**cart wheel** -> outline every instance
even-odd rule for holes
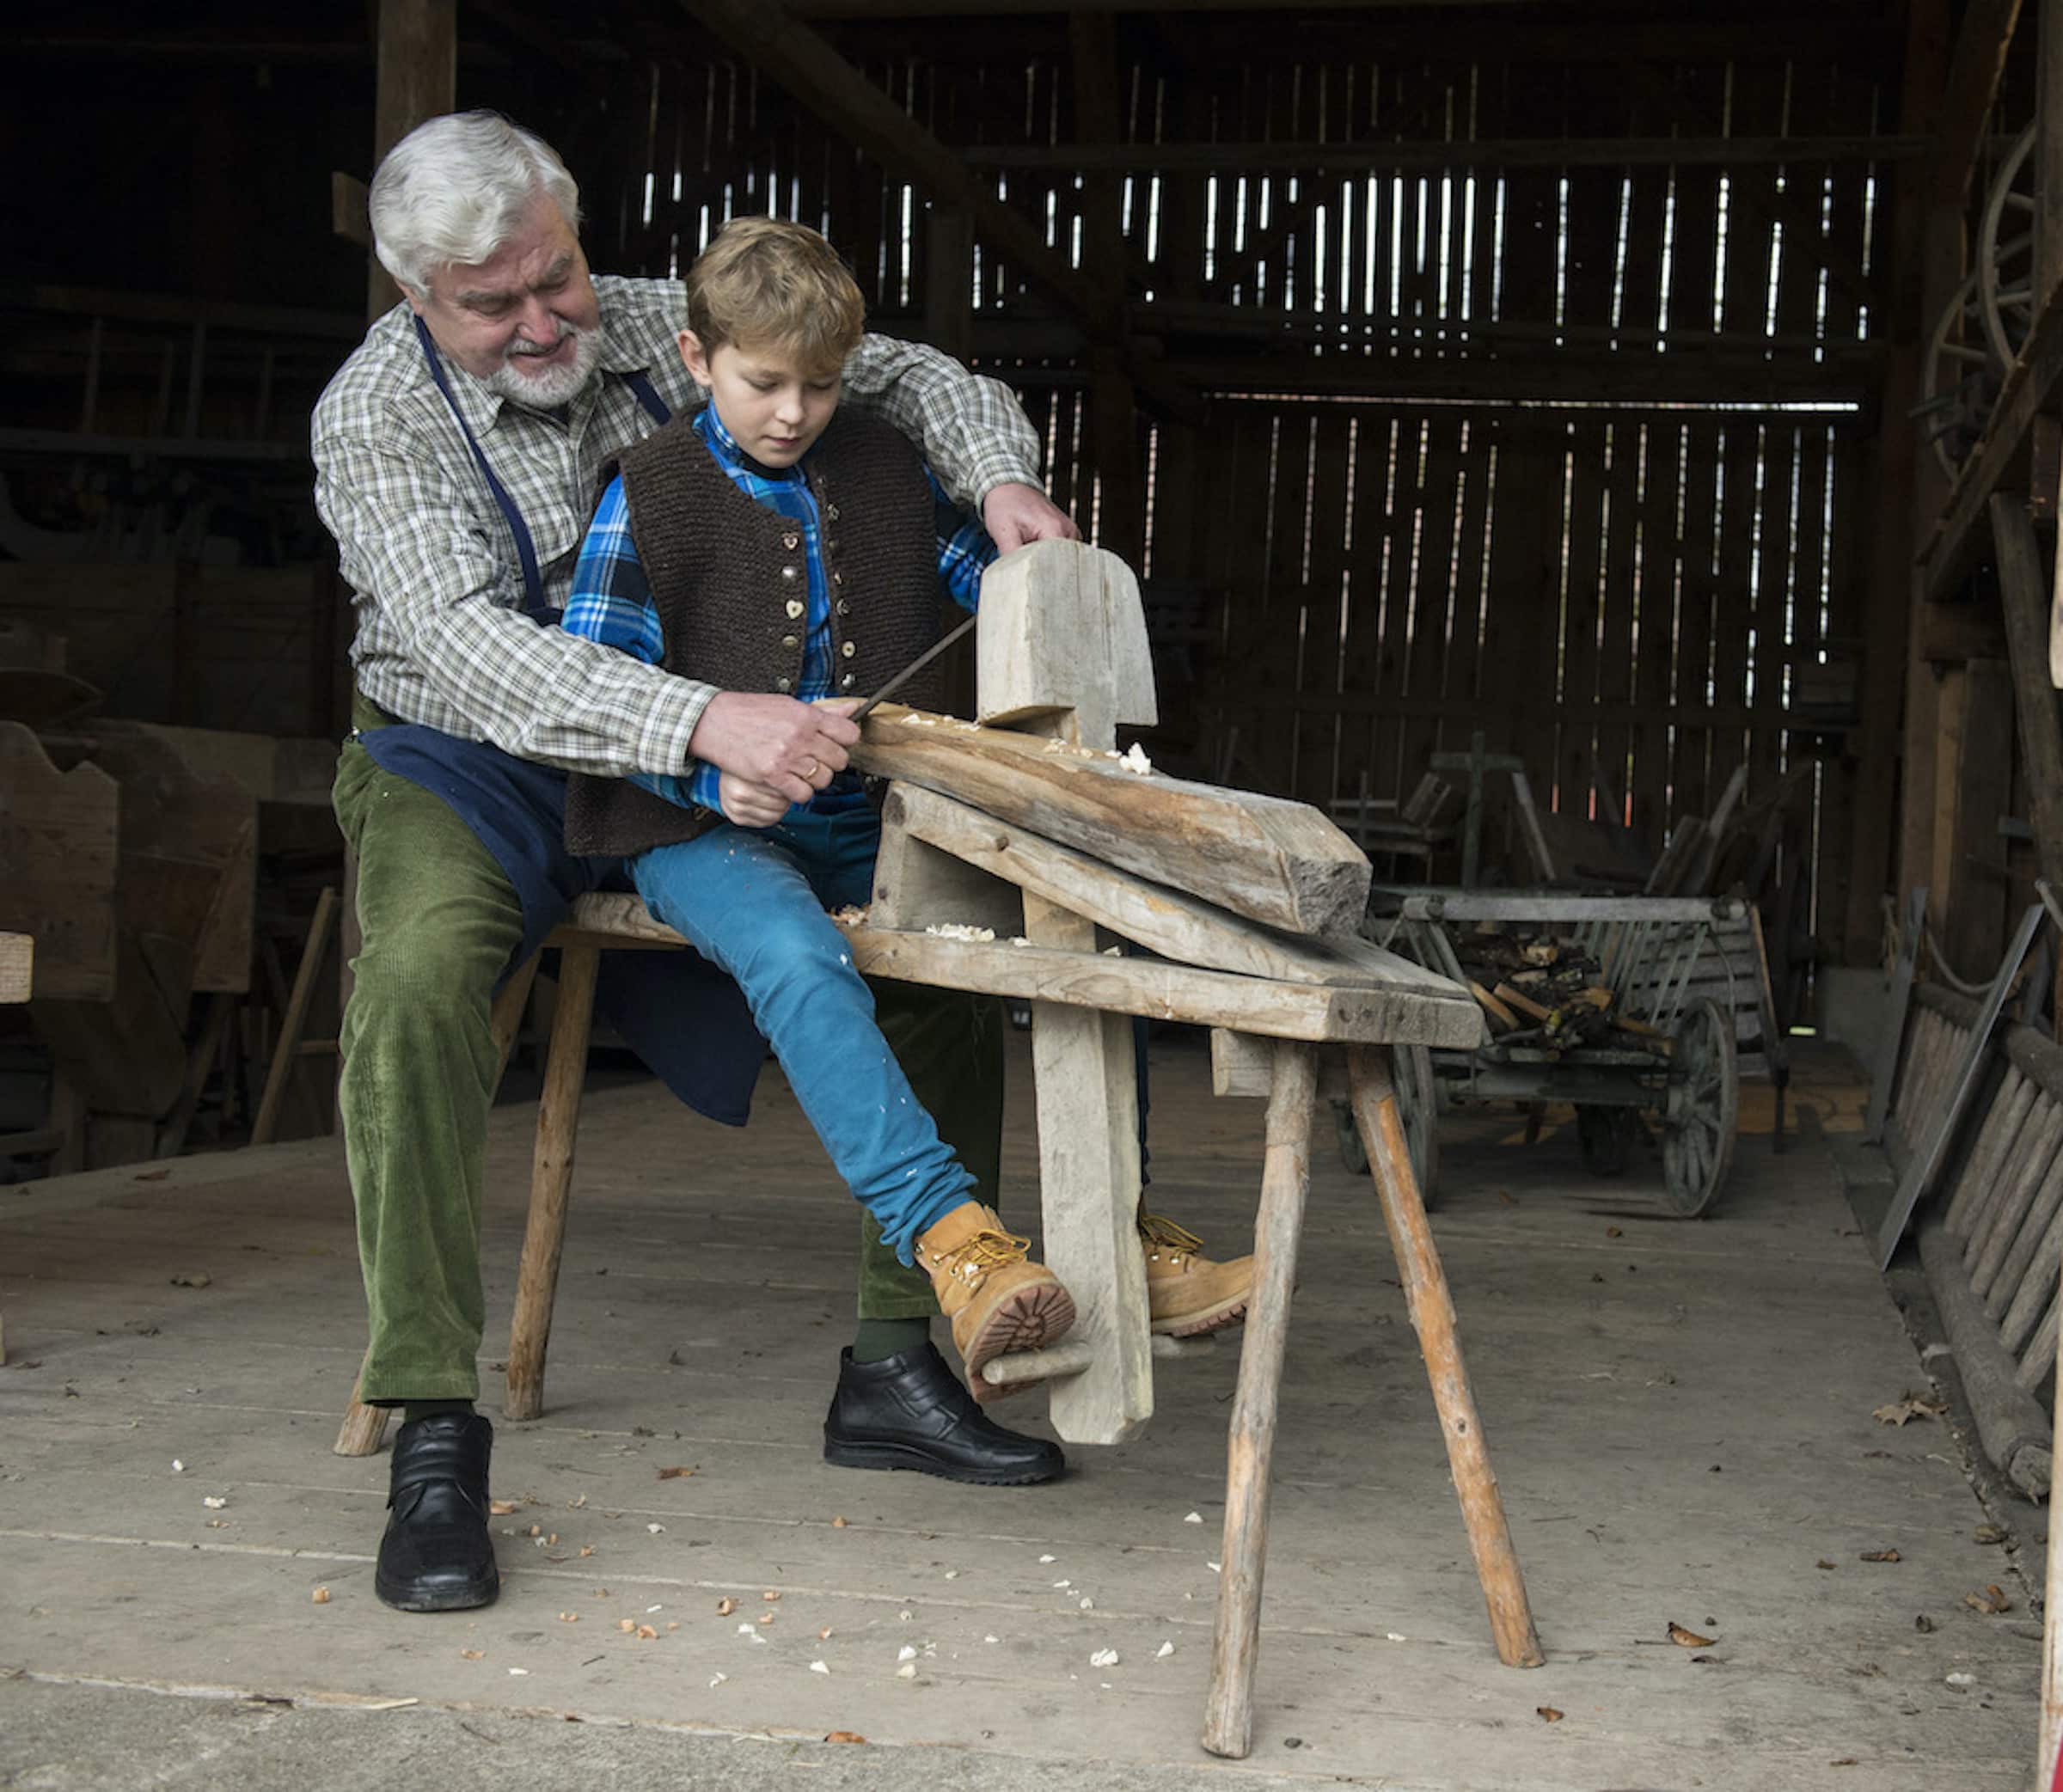
[[[1631,1163],[1634,1118],[1631,1110],[1616,1106],[1579,1104],[1576,1110],[1577,1140],[1586,1169],[1596,1177],[1615,1177],[1625,1173]]]
[[[1688,1218],[1701,1214],[1716,1197],[1728,1176],[1736,1130],[1739,1087],[1735,1039],[1729,1014],[1718,1004],[1707,999],[1687,1009],[1676,1031],[1662,1128],[1666,1205],[1674,1216]]]
[[[1429,1052],[1423,1044],[1393,1048],[1393,1064],[1398,1102],[1410,1159],[1423,1205],[1429,1210],[1436,1205],[1438,1159],[1438,1103]],[[1370,1164],[1354,1119],[1350,1102],[1335,1101],[1333,1104],[1342,1163],[1351,1175],[1368,1174]]]

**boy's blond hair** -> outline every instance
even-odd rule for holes
[[[865,303],[855,281],[825,237],[805,225],[768,217],[735,217],[722,228],[689,268],[686,279],[688,323],[708,356],[725,344],[741,349],[771,349],[793,355],[802,370],[814,377],[835,372],[859,345],[864,333]]]

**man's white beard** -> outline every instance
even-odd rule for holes
[[[569,324],[563,327],[561,340],[569,335],[574,339],[572,358],[564,364],[525,373],[522,365],[527,358],[512,352],[485,382],[490,389],[504,398],[536,409],[554,409],[572,401],[593,377],[599,360],[599,332],[578,329]]]

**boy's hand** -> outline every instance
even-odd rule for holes
[[[689,743],[690,754],[746,782],[763,786],[787,802],[807,802],[848,764],[847,748],[859,740],[861,730],[832,705],[809,706],[793,698],[778,694],[721,692],[705,708]]]
[[[1040,488],[1019,482],[1007,482],[993,488],[982,503],[983,524],[1001,553],[1007,554],[1033,541],[1052,538],[1069,540],[1080,538],[1080,530],[1071,517],[1054,505]]]
[[[726,771],[719,774],[719,806],[725,817],[738,826],[756,829],[772,827],[784,819],[790,804],[779,792]]]

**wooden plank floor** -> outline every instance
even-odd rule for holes
[[[342,1460],[328,1449],[364,1338],[346,1179],[329,1141],[0,1190],[0,1292],[10,1361],[0,1375],[0,1666],[58,1678],[428,1703],[963,1748],[1009,1756],[1197,1764],[1235,1349],[1160,1368],[1159,1414],[1142,1440],[1076,1457],[1061,1485],[999,1491],[826,1467],[817,1430],[848,1323],[855,1218],[771,1070],[753,1126],[738,1133],[691,1118],[650,1085],[590,1097],[542,1422],[499,1432],[502,1601],[484,1613],[412,1618],[380,1607],[370,1589],[387,1459]],[[1597,1788],[2023,1788],[2033,1751],[2040,1642],[2017,1585],[2005,1618],[1980,1617],[1962,1598],[2003,1573],[1943,1426],[1878,1424],[1871,1410],[1926,1383],[1848,1212],[1826,1144],[1744,1136],[1716,1219],[1691,1226],[1655,1218],[1639,1177],[1591,1182],[1566,1131],[1526,1150],[1509,1117],[1450,1120],[1436,1232],[1549,1665],[1520,1673],[1496,1662],[1417,1355],[1371,1193],[1319,1148],[1285,1388],[1252,1764],[1281,1773],[1444,1791],[1596,1792]],[[1204,1055],[1179,1038],[1155,1046],[1154,1202],[1232,1254],[1258,1191],[1261,1104],[1211,1101]],[[486,1225],[490,1332],[483,1375],[493,1400],[519,1241],[532,1110],[497,1112]],[[1023,1039],[1014,1064],[1006,1206],[1026,1214],[1035,1165]],[[1855,1124],[1860,1092],[1825,1060],[1806,1074],[1807,1131]],[[1037,1427],[1038,1396],[1001,1410]],[[1673,1646],[1671,1622],[1715,1640]]]

